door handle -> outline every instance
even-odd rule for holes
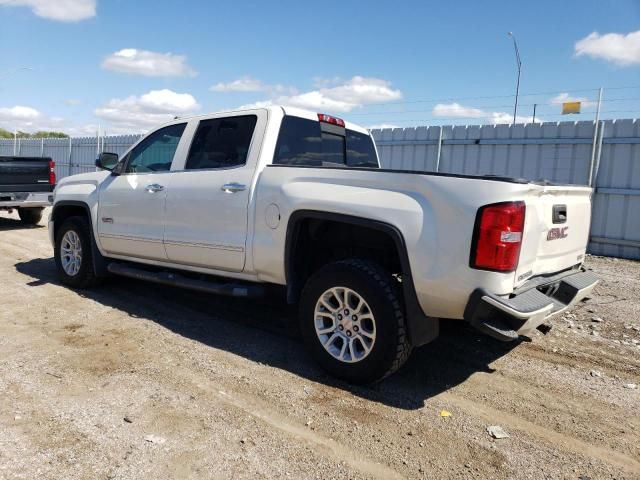
[[[145,190],[150,193],[155,193],[164,190],[164,186],[157,184],[151,184],[146,186]]]
[[[246,190],[246,186],[235,182],[231,183],[224,184],[220,189],[226,193],[234,193]]]

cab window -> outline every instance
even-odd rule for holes
[[[331,125],[323,127],[320,122],[293,116],[284,116],[280,131],[273,163],[277,165],[327,167],[344,166],[352,167],[379,168],[377,157],[372,139],[369,135],[343,128],[337,128]]]
[[[213,119],[201,121],[195,134],[187,159],[185,169],[211,169],[230,168],[245,165],[257,119],[256,115],[248,115]]]
[[[169,171],[178,145],[186,126],[186,123],[167,126],[151,134],[132,150],[128,156],[125,173],[144,173],[164,171]]]

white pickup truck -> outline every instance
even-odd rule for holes
[[[462,319],[489,335],[507,341],[527,334],[589,294],[599,280],[582,268],[590,224],[592,189],[578,186],[558,186],[509,178],[380,169],[374,141],[365,129],[328,115],[277,106],[178,119],[146,135],[123,156],[103,152],[95,163],[102,171],[67,177],[57,184],[49,229],[61,282],[78,289],[93,286],[104,276],[115,274],[218,294],[245,297],[263,296],[269,284],[285,288],[288,301],[299,304],[300,331],[313,356],[328,372],[352,382],[373,382],[401,367],[413,348],[436,338],[440,319]]]

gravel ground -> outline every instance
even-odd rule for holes
[[[2,283],[0,326],[0,479],[64,478],[71,479],[248,478],[439,478],[623,479],[640,478],[640,386],[640,346],[640,263],[590,256],[586,264],[603,278],[593,298],[556,320],[549,335],[535,335],[531,342],[503,344],[476,333],[461,322],[443,323],[440,339],[415,351],[408,364],[394,376],[372,387],[354,387],[325,376],[307,357],[295,329],[295,312],[276,299],[255,302],[231,300],[116,278],[96,290],[76,292],[59,285],[45,227],[24,228],[13,214],[0,213],[0,276]],[[487,426],[499,425],[511,436],[499,440],[489,437]]]

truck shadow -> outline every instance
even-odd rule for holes
[[[403,409],[420,409],[426,400],[462,383],[473,374],[479,372],[493,373],[490,363],[511,351],[518,343],[502,343],[480,334],[462,322],[441,322],[441,335],[436,341],[415,350],[406,366],[389,378],[372,386],[356,386],[337,380],[323,372],[306,353],[298,333],[295,310],[277,296],[260,301],[214,296],[120,278],[113,278],[97,289],[76,292],[81,296],[118,310],[132,318],[142,321],[152,321],[180,335],[214,348],[227,351],[254,361],[287,371],[314,382],[319,382],[371,401]],[[47,283],[59,285],[53,258],[28,260],[14,265],[17,271],[32,278],[26,285],[35,288]]]
[[[33,229],[44,228],[44,225],[29,225],[24,223],[18,219],[11,218],[3,216],[0,216],[0,231],[4,231],[22,229]]]

